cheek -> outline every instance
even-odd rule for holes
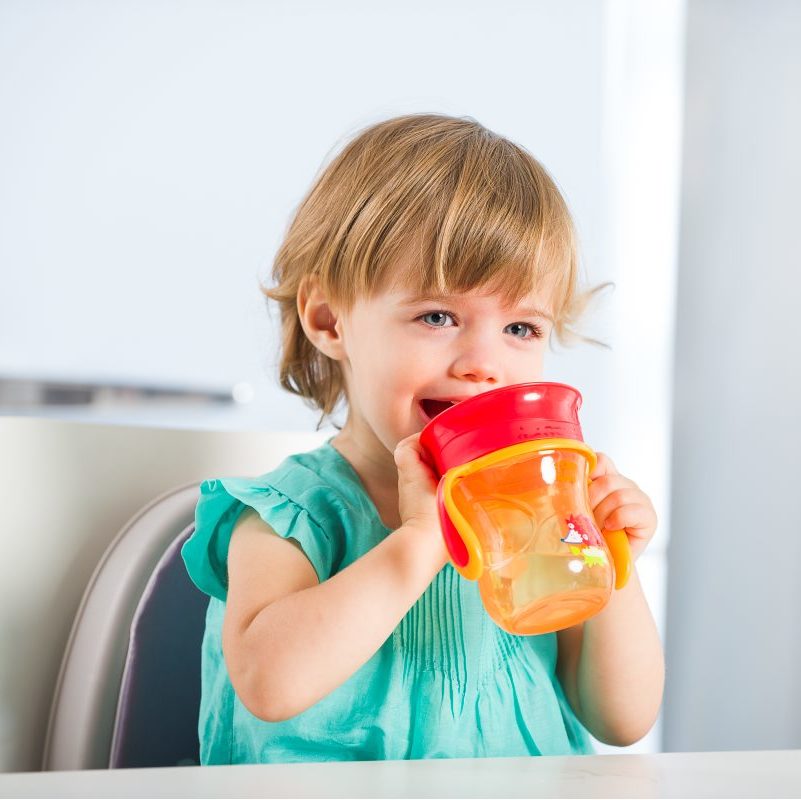
[[[392,335],[364,344],[370,353],[370,361],[375,371],[387,374],[404,373],[407,378],[419,373],[421,369],[425,369],[427,364],[436,360],[436,345],[422,336],[411,334],[407,331],[400,329],[394,331]]]
[[[393,415],[406,412],[411,398],[418,394],[420,387],[431,383],[432,376],[437,360],[431,347],[426,348],[407,337],[402,343],[387,340],[376,347],[370,347],[370,357],[362,360],[358,379],[360,395],[369,406],[379,413],[387,412]]]
[[[391,341],[372,342],[364,342],[356,358],[351,361],[354,370],[354,374],[361,396],[373,405],[384,405],[392,402],[392,398],[402,392],[404,386],[408,384],[409,378],[415,374],[414,363],[404,348],[398,348]]]
[[[513,372],[514,376],[514,383],[534,382],[542,380],[544,360],[544,350],[538,347],[533,353],[527,354],[516,361]]]

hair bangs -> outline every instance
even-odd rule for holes
[[[350,254],[357,266],[352,272],[353,294],[372,293],[384,287],[406,288],[424,294],[456,294],[478,289],[499,294],[507,303],[514,304],[533,291],[545,290],[551,298],[555,313],[565,304],[575,276],[576,252],[572,223],[564,202],[543,168],[525,152],[497,137],[481,135],[460,143],[460,152],[443,154],[442,162],[430,161],[416,177],[412,192],[406,180],[403,196],[390,197],[391,186],[385,186],[386,195],[375,202],[384,214],[366,214],[363,219],[393,219],[393,223],[372,236],[362,230],[363,252]]]

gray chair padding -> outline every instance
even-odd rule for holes
[[[112,739],[116,728],[115,751],[118,766],[128,765],[128,759],[146,758],[133,743],[144,722],[134,705],[143,702],[144,694],[156,691],[147,676],[162,669],[161,681],[172,668],[199,670],[199,645],[191,665],[176,667],[176,660],[196,645],[188,642],[183,650],[166,650],[163,657],[151,651],[151,641],[161,646],[155,637],[165,636],[148,623],[159,610],[154,604],[164,601],[169,609],[182,615],[181,625],[196,642],[199,608],[208,602],[197,589],[195,595],[184,586],[176,589],[184,576],[177,572],[177,539],[188,535],[199,494],[197,482],[171,490],[154,499],[125,525],[106,550],[86,588],[64,654],[52,702],[42,765],[43,770],[103,769],[111,765]],[[131,702],[119,702],[124,679]],[[160,728],[150,728],[153,739],[161,737]],[[162,714],[159,724],[165,723],[167,714]],[[134,643],[129,658],[129,641]],[[187,683],[194,681],[184,673]],[[184,697],[182,703],[194,702]]]
[[[134,615],[111,746],[110,768],[199,765],[199,748],[197,728],[200,697],[200,657],[208,599],[189,579],[179,550],[195,528],[191,525],[171,543],[154,570]]]

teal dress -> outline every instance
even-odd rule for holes
[[[283,722],[265,722],[250,713],[235,694],[226,669],[221,643],[227,586],[227,552],[234,523],[249,506],[280,535],[297,541],[322,581],[342,570],[389,535],[354,469],[329,442],[315,450],[287,458],[276,470],[257,478],[227,478],[203,482],[196,512],[196,529],[181,551],[192,582],[210,596],[202,652],[202,692],[199,731],[202,764],[212,764],[574,754],[593,752],[589,735],[571,710],[556,675],[557,635],[512,636],[495,625],[483,609],[476,584],[463,579],[449,564],[444,567],[374,656],[343,684],[307,710]]]

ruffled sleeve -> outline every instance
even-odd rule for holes
[[[278,535],[296,540],[315,570],[320,581],[327,579],[332,573],[337,556],[337,548],[325,526],[317,519],[312,511],[284,494],[271,485],[247,478],[226,478],[206,481],[200,485],[200,495],[195,514],[195,531],[182,548],[182,556],[191,579],[200,590],[225,602],[228,588],[227,555],[233,529],[240,515],[248,508],[253,508]]]

